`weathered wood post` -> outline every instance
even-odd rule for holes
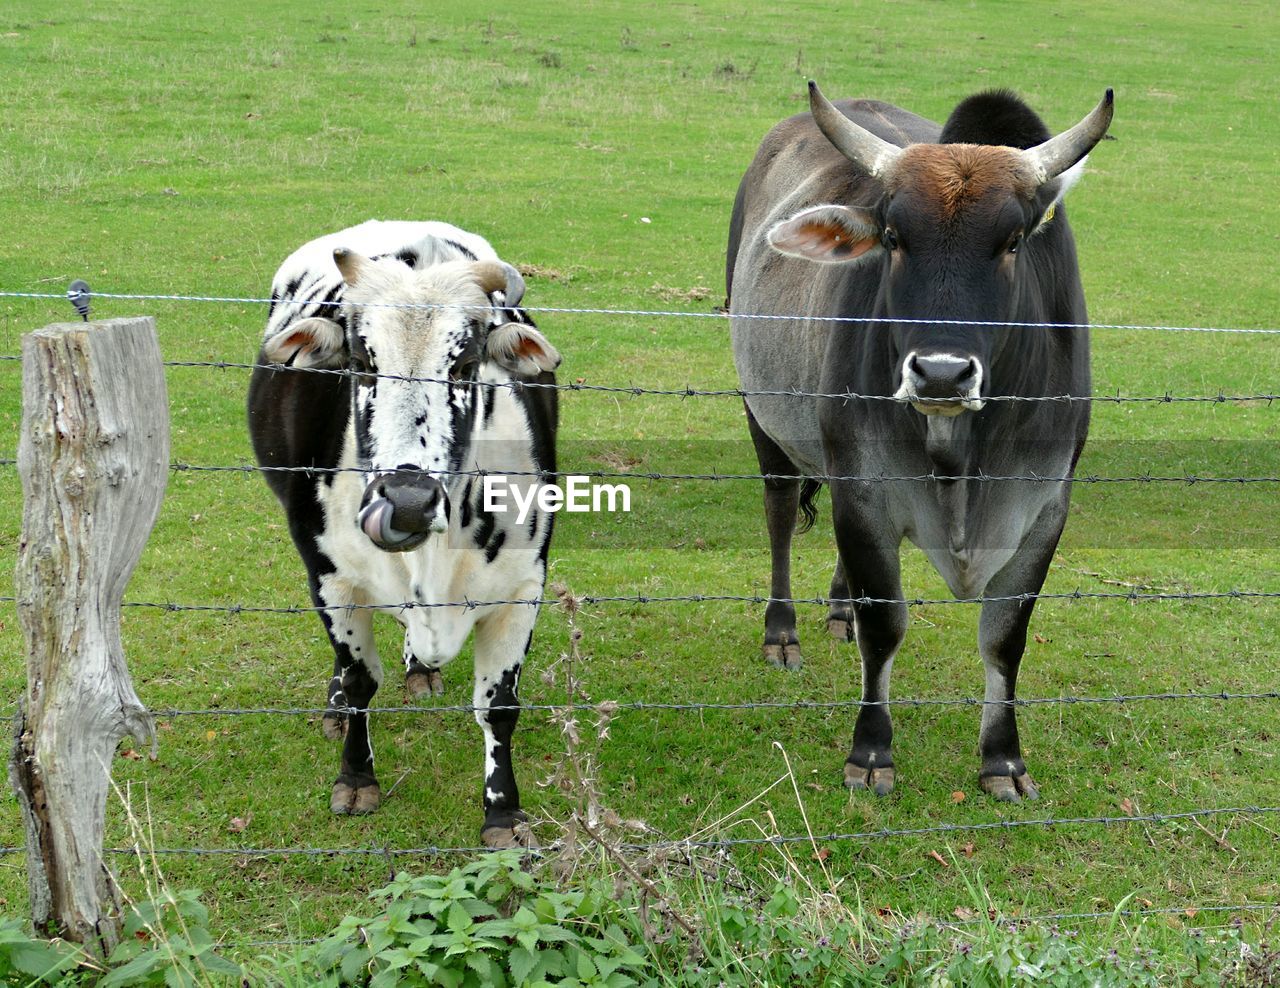
[[[82,943],[97,954],[109,951],[119,939],[120,921],[113,880],[103,858],[104,820],[110,769],[118,741],[127,734],[143,741],[152,737],[152,722],[131,684],[120,638],[120,608],[124,590],[156,519],[168,476],[169,437],[166,389],[154,320],[147,317],[52,325],[23,338],[23,411],[18,464],[25,498],[15,583],[20,627],[25,638],[28,685],[9,770],[24,816],[32,916],[36,929]]]

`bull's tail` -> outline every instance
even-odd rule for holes
[[[802,482],[800,496],[799,509],[803,519],[799,525],[797,531],[802,534],[810,530],[816,520],[818,512],[815,500],[823,485],[817,480],[807,479]]]

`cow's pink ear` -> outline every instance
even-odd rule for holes
[[[880,246],[881,233],[872,213],[865,208],[834,205],[820,205],[805,210],[777,224],[768,231],[767,239],[772,247],[784,254],[822,263],[845,263],[860,259]]]
[[[510,322],[495,327],[489,332],[486,343],[486,356],[507,370],[526,376],[535,376],[541,372],[554,370],[561,362],[560,354],[544,335],[532,326],[522,323]]]
[[[263,345],[263,358],[270,363],[277,363],[302,368],[338,368],[346,365],[345,336],[342,327],[334,321],[319,317],[309,317],[293,323],[268,338]]]

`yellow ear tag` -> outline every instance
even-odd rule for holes
[[[1038,226],[1043,226],[1051,222],[1055,215],[1057,203],[1055,202],[1051,204],[1044,214]]]

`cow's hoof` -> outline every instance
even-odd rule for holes
[[[513,827],[489,827],[482,830],[481,837],[482,844],[488,848],[497,850],[515,848],[535,849],[539,846],[527,824],[518,824]]]
[[[407,675],[405,682],[406,692],[411,700],[416,700],[426,695],[437,696],[444,694],[443,678],[439,669],[424,669],[411,670]]]
[[[535,848],[539,846],[523,811],[516,810],[505,818],[484,826],[481,832],[481,840],[484,846],[492,849],[527,848]]]
[[[376,781],[363,784],[354,784],[340,779],[333,786],[330,808],[335,815],[361,815],[374,812],[379,808],[381,800],[380,788]]]
[[[347,725],[348,715],[342,712],[330,710],[322,716],[321,725],[323,735],[330,740],[340,740],[344,738],[347,732]]]
[[[846,642],[854,642],[855,634],[853,622],[843,618],[833,617],[827,617],[827,630],[832,638]]]
[[[762,649],[765,660],[775,667],[791,670],[797,670],[802,667],[803,661],[798,643],[783,644],[765,644]]]
[[[1034,800],[1039,799],[1039,792],[1030,775],[1025,772],[1019,776],[1001,775],[981,776],[980,787],[999,801],[1017,803],[1023,799]]]
[[[895,783],[895,771],[892,766],[877,768],[866,768],[847,761],[844,768],[844,785],[851,790],[856,791],[872,790],[876,796],[886,796],[893,791]]]

